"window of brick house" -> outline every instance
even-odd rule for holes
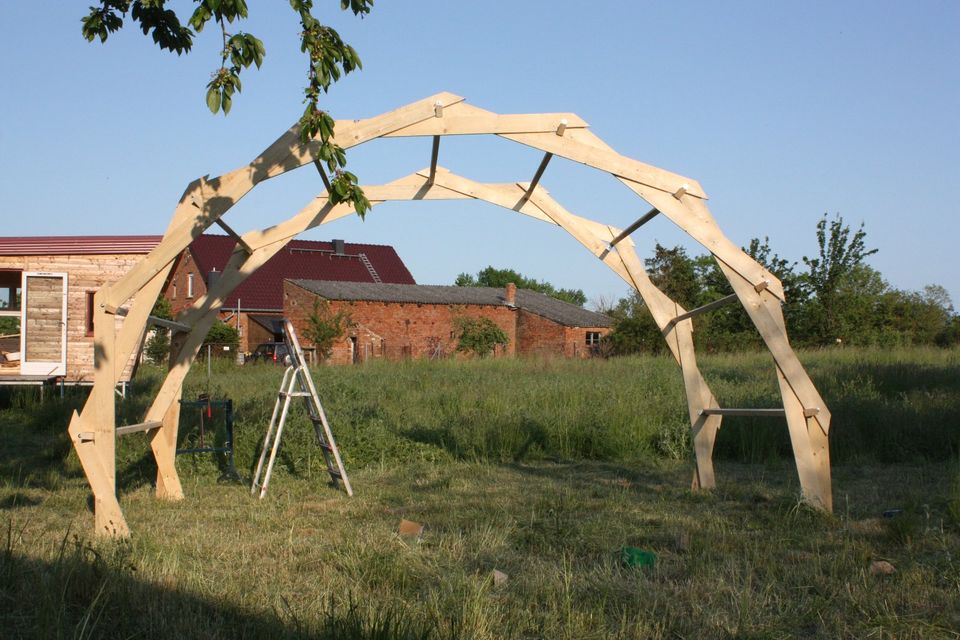
[[[187,273],[187,290],[186,297],[191,299],[194,295],[194,273]]]
[[[585,335],[585,342],[587,346],[596,346],[600,344],[600,332],[587,331]]]

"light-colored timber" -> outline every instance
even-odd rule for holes
[[[638,292],[650,310],[683,374],[695,460],[692,487],[706,489],[716,486],[711,455],[723,415],[785,415],[804,500],[821,509],[832,510],[828,437],[831,414],[788,343],[781,307],[783,288],[779,280],[724,236],[706,205],[706,193],[694,180],[621,155],[587,129],[587,123],[573,113],[501,115],[477,108],[452,93],[440,93],[372,118],[336,121],[335,142],[346,149],[379,138],[423,136],[433,138],[429,168],[386,184],[363,187],[372,207],[390,201],[453,199],[482,200],[564,229]],[[148,314],[175,259],[202,231],[217,223],[236,239],[236,248],[217,282],[177,317],[169,371],[138,429],[151,433],[151,447],[158,465],[157,495],[171,500],[184,497],[174,463],[182,382],[225,297],[298,234],[354,213],[348,204],[329,204],[329,181],[318,158],[318,142],[301,143],[294,125],[248,165],[216,178],[199,178],[186,187],[162,242],[120,279],[96,293],[95,337],[97,358],[94,389],[81,413],[75,413],[68,430],[94,494],[96,532],[119,537],[130,532],[116,498],[114,444],[116,436],[132,429],[115,426],[113,388],[151,319]],[[693,339],[693,316],[719,306],[719,302],[687,312],[654,285],[637,255],[630,234],[660,213],[710,250],[735,292],[722,302],[741,302],[773,355],[784,409],[746,410],[721,409],[697,365]],[[609,173],[651,205],[651,211],[624,230],[569,213],[539,184],[549,161],[556,155]],[[490,134],[540,150],[545,156],[532,181],[489,185],[458,176],[438,165],[440,138],[444,136]],[[313,162],[327,188],[290,219],[239,235],[221,217],[258,183]],[[119,325],[115,313],[133,297],[134,301]]]

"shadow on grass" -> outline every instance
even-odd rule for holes
[[[520,461],[532,456],[542,458],[550,455],[551,445],[548,430],[539,422],[529,419],[523,419],[516,421],[503,421],[499,423],[494,420],[480,424],[469,421],[444,428],[416,426],[401,432],[401,436],[414,442],[431,446],[447,451],[456,459],[475,461],[479,460]]]
[[[434,637],[432,624],[414,620],[397,609],[387,607],[361,606],[351,599],[337,603],[333,598],[305,604],[297,602],[296,609],[281,595],[279,605],[260,611],[185,592],[175,584],[157,584],[137,578],[137,567],[130,561],[130,546],[124,543],[91,545],[67,534],[55,559],[38,559],[13,553],[10,543],[0,554],[0,597],[6,604],[0,610],[0,625],[5,637],[24,638],[74,637],[79,638],[236,638],[394,639],[402,640]]]

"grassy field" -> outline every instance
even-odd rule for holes
[[[122,507],[135,534],[122,544],[92,539],[89,494],[65,433],[66,415],[83,401],[79,394],[39,405],[30,391],[0,396],[0,503],[5,544],[0,557],[0,625],[4,637],[391,638],[593,638],[960,637],[960,353],[953,351],[842,351],[801,354],[835,416],[832,436],[836,514],[828,517],[801,506],[784,423],[774,420],[727,419],[718,440],[718,490],[704,495],[689,492],[691,464],[680,375],[669,360],[420,362],[316,370],[315,375],[357,491],[352,499],[327,487],[323,465],[302,415],[291,421],[268,497],[251,499],[248,486],[225,478],[226,460],[208,454],[178,458],[187,499],[180,503],[160,503],[151,496],[153,471],[142,435],[120,442],[118,472]],[[281,369],[219,365],[209,381],[203,366],[191,373],[184,397],[206,392],[236,401],[236,470],[248,480],[270,412]],[[742,355],[706,357],[702,367],[722,405],[774,406],[777,388],[767,356]],[[119,410],[123,421],[137,421],[159,372],[144,370]],[[619,562],[624,545],[655,552],[656,566],[632,569]],[[427,525],[419,542],[396,535],[401,517]],[[184,412],[183,436],[195,438],[196,412]],[[897,569],[890,575],[875,575],[870,568],[883,559]],[[506,584],[493,584],[493,569],[509,574]]]

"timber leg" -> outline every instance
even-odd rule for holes
[[[789,343],[779,300],[766,290],[759,290],[719,258],[718,263],[773,356],[776,364],[782,398],[804,499],[813,507],[832,512],[832,499],[828,438],[831,415]]]

